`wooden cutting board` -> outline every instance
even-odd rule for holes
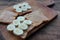
[[[25,1],[31,4],[31,6],[33,6],[34,11],[37,11],[39,9],[41,9],[43,13],[49,20],[48,22],[41,24],[38,28],[34,29],[31,33],[33,33],[38,30],[38,29],[42,27],[46,24],[52,20],[57,16],[57,12],[52,9],[49,8],[44,6],[44,5],[38,3],[38,2],[31,0],[27,1]],[[6,40],[23,40],[19,37],[15,36],[7,31],[6,28],[7,25],[5,24],[0,23],[0,30],[3,36]],[[7,7],[6,11],[8,9]],[[5,10],[5,9],[4,8],[4,10]],[[39,10],[39,11],[40,11],[41,10]],[[36,12],[36,13],[37,13],[38,12]]]
[[[55,1],[54,3],[54,0],[38,0],[39,3],[41,3],[46,6],[50,6],[54,5]]]

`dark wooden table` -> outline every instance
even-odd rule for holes
[[[60,12],[58,16],[55,20],[54,20],[48,24],[44,26],[44,27],[40,29],[36,32],[33,34],[28,38],[25,40],[60,40]],[[54,9],[60,11],[60,0],[55,0],[55,4],[53,8],[51,9]],[[7,1],[5,6],[5,3],[4,5],[0,5],[0,10],[4,9],[5,7],[10,6],[18,2],[11,2],[13,3],[10,2],[8,6],[7,2],[8,3]],[[0,40],[5,40],[3,37],[1,31],[0,34]],[[1,2],[1,1],[0,0],[0,2]]]

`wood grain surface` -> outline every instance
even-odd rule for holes
[[[26,40],[60,40],[60,32],[59,31],[60,31],[60,25],[59,25],[60,24],[60,15],[58,16],[59,17],[50,23],[48,25],[44,26],[42,29],[40,29],[36,32],[27,39]],[[1,35],[0,40],[4,40],[4,38]],[[58,11],[59,7],[56,7],[56,5],[55,6],[54,9],[57,9]],[[2,24],[0,24],[0,29],[2,27]],[[60,14],[60,12],[58,12]],[[58,3],[59,4],[59,3]],[[2,35],[2,34],[1,34]],[[1,37],[2,37],[2,38]],[[18,39],[17,39],[18,40]]]
[[[8,7],[17,3],[19,3],[23,1],[26,1],[24,0],[0,0],[0,10]],[[41,3],[46,6],[50,6],[54,4],[55,3],[54,0],[34,0],[36,1],[40,3]]]

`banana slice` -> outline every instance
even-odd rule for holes
[[[16,20],[13,20],[13,24],[17,26],[18,25],[20,24],[20,21]]]
[[[23,30],[24,30],[28,29],[28,25],[27,25],[23,23],[22,22],[19,26],[18,24],[18,28],[19,28]]]
[[[18,9],[17,7],[15,11],[18,12],[22,12],[23,9],[18,7]]]
[[[23,24],[24,23],[28,25],[31,25],[32,23],[32,21],[30,20],[24,20]]]
[[[26,8],[25,9],[25,11],[28,11],[26,9],[31,9],[31,6],[27,3],[26,2],[22,4],[22,7]]]
[[[26,5],[30,5],[26,2],[22,3],[22,6]]]
[[[19,7],[23,6],[21,5],[23,4],[18,4]]]
[[[20,28],[15,28],[13,31],[14,34],[18,36],[23,34],[23,30],[19,29]]]
[[[14,5],[13,8],[15,9],[19,8],[19,5]]]
[[[9,31],[13,31],[15,29],[15,25],[11,24],[10,23],[7,27],[8,32]]]
[[[27,9],[31,9],[31,6],[29,5],[26,6]]]
[[[32,6],[28,5],[23,6],[27,9],[31,9],[31,7]]]
[[[22,10],[23,12],[27,11],[27,8],[23,6],[22,5]]]
[[[24,21],[25,19],[25,17],[24,16],[20,16],[16,19],[19,21]]]

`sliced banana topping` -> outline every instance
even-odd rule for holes
[[[8,32],[9,31],[13,31],[15,29],[15,25],[11,24],[10,23],[7,27]]]
[[[24,23],[28,25],[31,25],[32,23],[32,21],[30,20],[24,20],[23,24]]]
[[[15,26],[19,25],[20,23],[18,20],[14,20],[13,23]]]
[[[22,3],[22,6],[26,5],[30,5],[26,2]]]
[[[16,4],[20,7],[23,5],[21,4]]]
[[[14,5],[13,8],[15,9],[19,8],[19,5]]]
[[[25,17],[24,16],[20,16],[16,19],[19,21],[24,21],[25,19]]]
[[[31,9],[31,6],[29,5],[28,4],[26,8],[28,9]]]
[[[18,8],[14,11],[18,12],[22,12],[23,9],[22,8]]]
[[[22,7],[22,11],[24,12],[28,10],[27,9],[26,7]]]
[[[27,3],[26,2],[22,4],[22,8],[23,7],[27,9],[31,9],[31,6]]]
[[[28,25],[27,25],[23,23],[22,22],[19,26],[18,24],[18,28],[19,28],[23,30],[24,30],[28,29]]]
[[[19,29],[20,28],[15,28],[13,31],[14,34],[18,36],[23,34],[23,30]]]
[[[21,11],[25,12],[29,10],[27,9],[31,9],[31,6],[26,2],[25,2],[21,4],[14,5],[13,8],[17,10],[14,11],[19,12],[23,12]]]
[[[24,30],[27,30],[29,25],[33,24],[32,23],[32,21],[30,20],[25,19],[25,17],[23,16],[19,16],[15,21],[14,19],[11,25],[10,23],[7,27],[8,32],[9,31],[13,31],[13,34],[18,35],[22,35],[24,32]]]

